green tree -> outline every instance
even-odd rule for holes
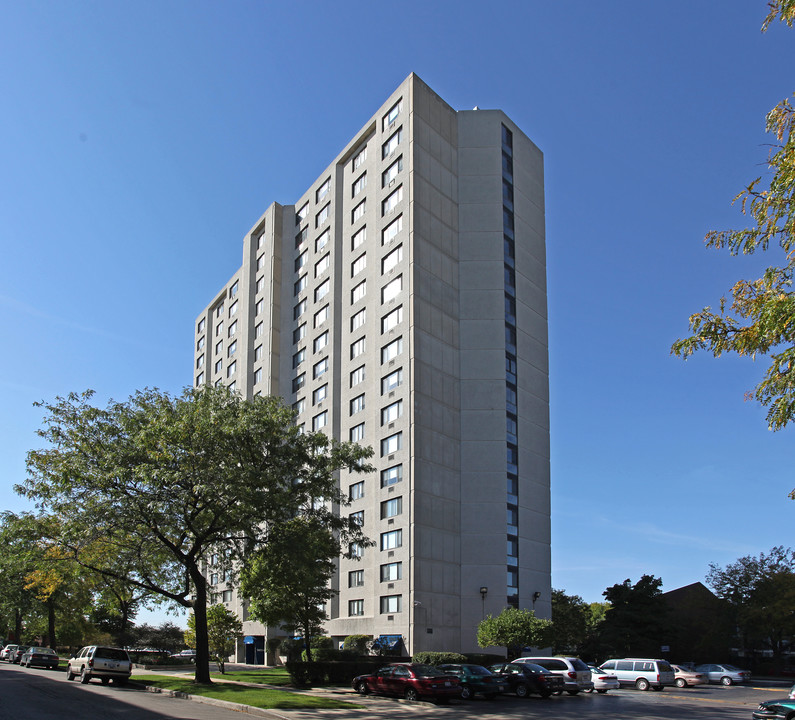
[[[166,621],[157,626],[153,626],[146,623],[133,626],[130,631],[132,639],[132,644],[139,648],[152,648],[173,653],[183,648],[185,631],[174,623]]]
[[[689,317],[691,335],[673,343],[671,352],[685,359],[699,350],[708,350],[716,357],[732,352],[753,358],[770,355],[770,363],[761,382],[755,388],[754,397],[768,409],[767,420],[770,429],[779,430],[795,418],[795,294],[792,287],[795,264],[795,141],[793,107],[786,98],[767,114],[766,131],[773,134],[776,141],[768,156],[769,179],[756,178],[734,200],[740,199],[742,212],[750,216],[754,224],[746,229],[710,231],[706,236],[706,247],[727,250],[732,256],[752,254],[778,245],[785,254],[780,265],[771,265],[756,281],[740,280],[731,289],[731,301],[721,297],[717,313],[708,306]],[[769,13],[763,25],[763,32],[776,18],[792,27],[795,16],[795,0],[771,0]]]
[[[666,643],[666,636],[668,632],[667,613],[668,609],[661,592],[662,580],[650,575],[643,575],[638,582],[633,585],[629,579],[607,588],[603,594],[610,606],[600,626],[599,638],[606,648],[620,657],[655,657],[659,655],[661,646]]]
[[[479,623],[477,631],[477,642],[480,647],[498,646],[507,648],[510,654],[517,655],[523,647],[542,647],[548,644],[552,624],[550,620],[537,618],[532,610],[508,607],[495,617],[490,614]]]
[[[231,563],[267,542],[266,529],[303,513],[347,541],[363,540],[360,526],[334,511],[348,502],[335,481],[337,470],[370,471],[365,461],[373,452],[354,444],[334,441],[322,433],[303,433],[294,423],[294,413],[275,397],[255,397],[247,401],[226,388],[186,389],[178,398],[156,390],[139,391],[125,402],[111,402],[103,409],[89,403],[93,393],[73,394],[44,405],[47,414],[39,434],[49,447],[28,453],[28,478],[17,490],[60,519],[59,543],[83,567],[157,594],[194,612],[196,620],[196,683],[210,683],[207,619],[208,583],[204,570],[207,558],[220,548]]]
[[[551,599],[551,614],[552,624],[549,636],[553,654],[568,653],[579,654],[579,650],[587,638],[590,615],[590,608],[579,595],[567,595],[564,590],[553,589]]]
[[[224,674],[226,659],[236,651],[236,641],[242,637],[242,623],[238,617],[221,604],[214,604],[207,609],[207,619],[210,657],[217,662],[220,672]],[[195,647],[196,639],[196,623],[195,614],[190,614],[187,623],[188,627],[183,636],[186,644],[190,647]]]
[[[743,645],[750,649],[771,649],[777,666],[781,667],[784,648],[788,646],[795,632],[795,555],[792,549],[778,546],[771,549],[770,553],[743,557],[725,567],[711,564],[706,580],[717,596],[729,602],[734,610],[735,620],[740,630]]]
[[[327,618],[325,604],[337,592],[328,585],[336,569],[335,559],[340,555],[339,542],[325,525],[310,517],[298,516],[269,529],[267,544],[245,561],[241,577],[241,592],[251,600],[249,611],[251,616],[269,626],[280,626],[287,630],[302,635],[308,662],[312,662],[312,639],[323,633],[323,624]]]

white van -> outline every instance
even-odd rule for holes
[[[650,687],[656,691],[661,691],[666,686],[675,686],[675,672],[668,661],[660,659],[632,658],[623,659],[611,659],[599,666],[603,669],[617,676],[620,686],[633,686],[639,690],[647,691]]]

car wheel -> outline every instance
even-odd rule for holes
[[[576,689],[574,690],[568,690],[566,691],[569,695],[574,696],[578,694],[580,690]]]
[[[90,675],[85,666],[81,669],[80,678],[81,685],[82,684],[88,684],[88,683],[90,679]]]
[[[732,678],[725,676],[721,678],[721,684],[725,686],[730,686],[734,683],[733,682]]]
[[[677,678],[675,681],[675,685],[679,688],[683,688],[686,687],[686,681],[682,678]]]
[[[594,688],[586,688],[585,687],[584,692],[588,693],[592,693]]]
[[[31,667],[31,663],[29,659],[25,664],[26,669]]]
[[[606,693],[607,691],[607,689],[597,689],[597,693],[602,694]]]
[[[406,689],[405,694],[405,699],[409,701],[417,701],[419,698],[419,696],[416,689],[411,687]]]
[[[102,677],[104,678],[101,678],[101,683],[104,685],[108,685],[110,681],[110,679],[106,677]]]
[[[75,673],[72,672],[71,668],[68,664],[66,672],[66,677],[67,681],[72,681],[76,677]]]
[[[529,693],[529,689],[527,685],[523,683],[520,683],[516,686],[515,693],[517,697],[523,698],[527,697]]]
[[[361,695],[367,695],[369,691],[366,681],[359,681],[356,686],[356,691]]]
[[[635,686],[637,690],[646,691],[649,689],[649,682],[644,678],[640,678],[636,680]]]
[[[463,700],[468,700],[472,699],[473,695],[471,688],[467,685],[461,685],[460,690],[460,695]]]

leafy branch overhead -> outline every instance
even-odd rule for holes
[[[760,278],[753,280],[740,280],[730,289],[731,299],[721,298],[717,312],[707,307],[689,317],[690,335],[673,343],[672,353],[685,359],[699,350],[709,350],[716,357],[733,352],[747,357],[770,356],[770,364],[754,392],[755,398],[768,409],[767,420],[770,429],[779,430],[795,418],[795,294],[792,289],[795,264],[795,112],[789,99],[784,99],[769,112],[766,119],[766,129],[776,140],[769,153],[767,163],[769,174],[755,179],[736,197],[743,213],[752,219],[753,225],[745,229],[712,231],[706,235],[706,246],[728,250],[731,255],[748,255],[778,246],[783,252],[780,264],[768,267]],[[795,19],[795,0],[773,0],[763,27],[764,32],[776,18],[791,27]]]

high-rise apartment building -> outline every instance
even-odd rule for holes
[[[280,396],[295,409],[300,426],[373,447],[375,472],[366,476],[343,472],[338,480],[352,503],[342,510],[355,515],[376,545],[362,550],[358,559],[341,559],[325,630],[336,639],[360,633],[402,642],[406,650],[475,650],[477,622],[509,605],[532,608],[543,618],[550,613],[549,403],[543,164],[541,151],[499,110],[455,111],[414,74],[409,76],[293,205],[272,204],[243,239],[243,264],[200,315],[196,323],[194,384],[225,383],[247,397],[261,393]],[[219,598],[242,615],[247,640],[237,656],[250,662],[263,662],[263,639],[284,634],[247,619],[245,601],[219,577],[211,577]]]

